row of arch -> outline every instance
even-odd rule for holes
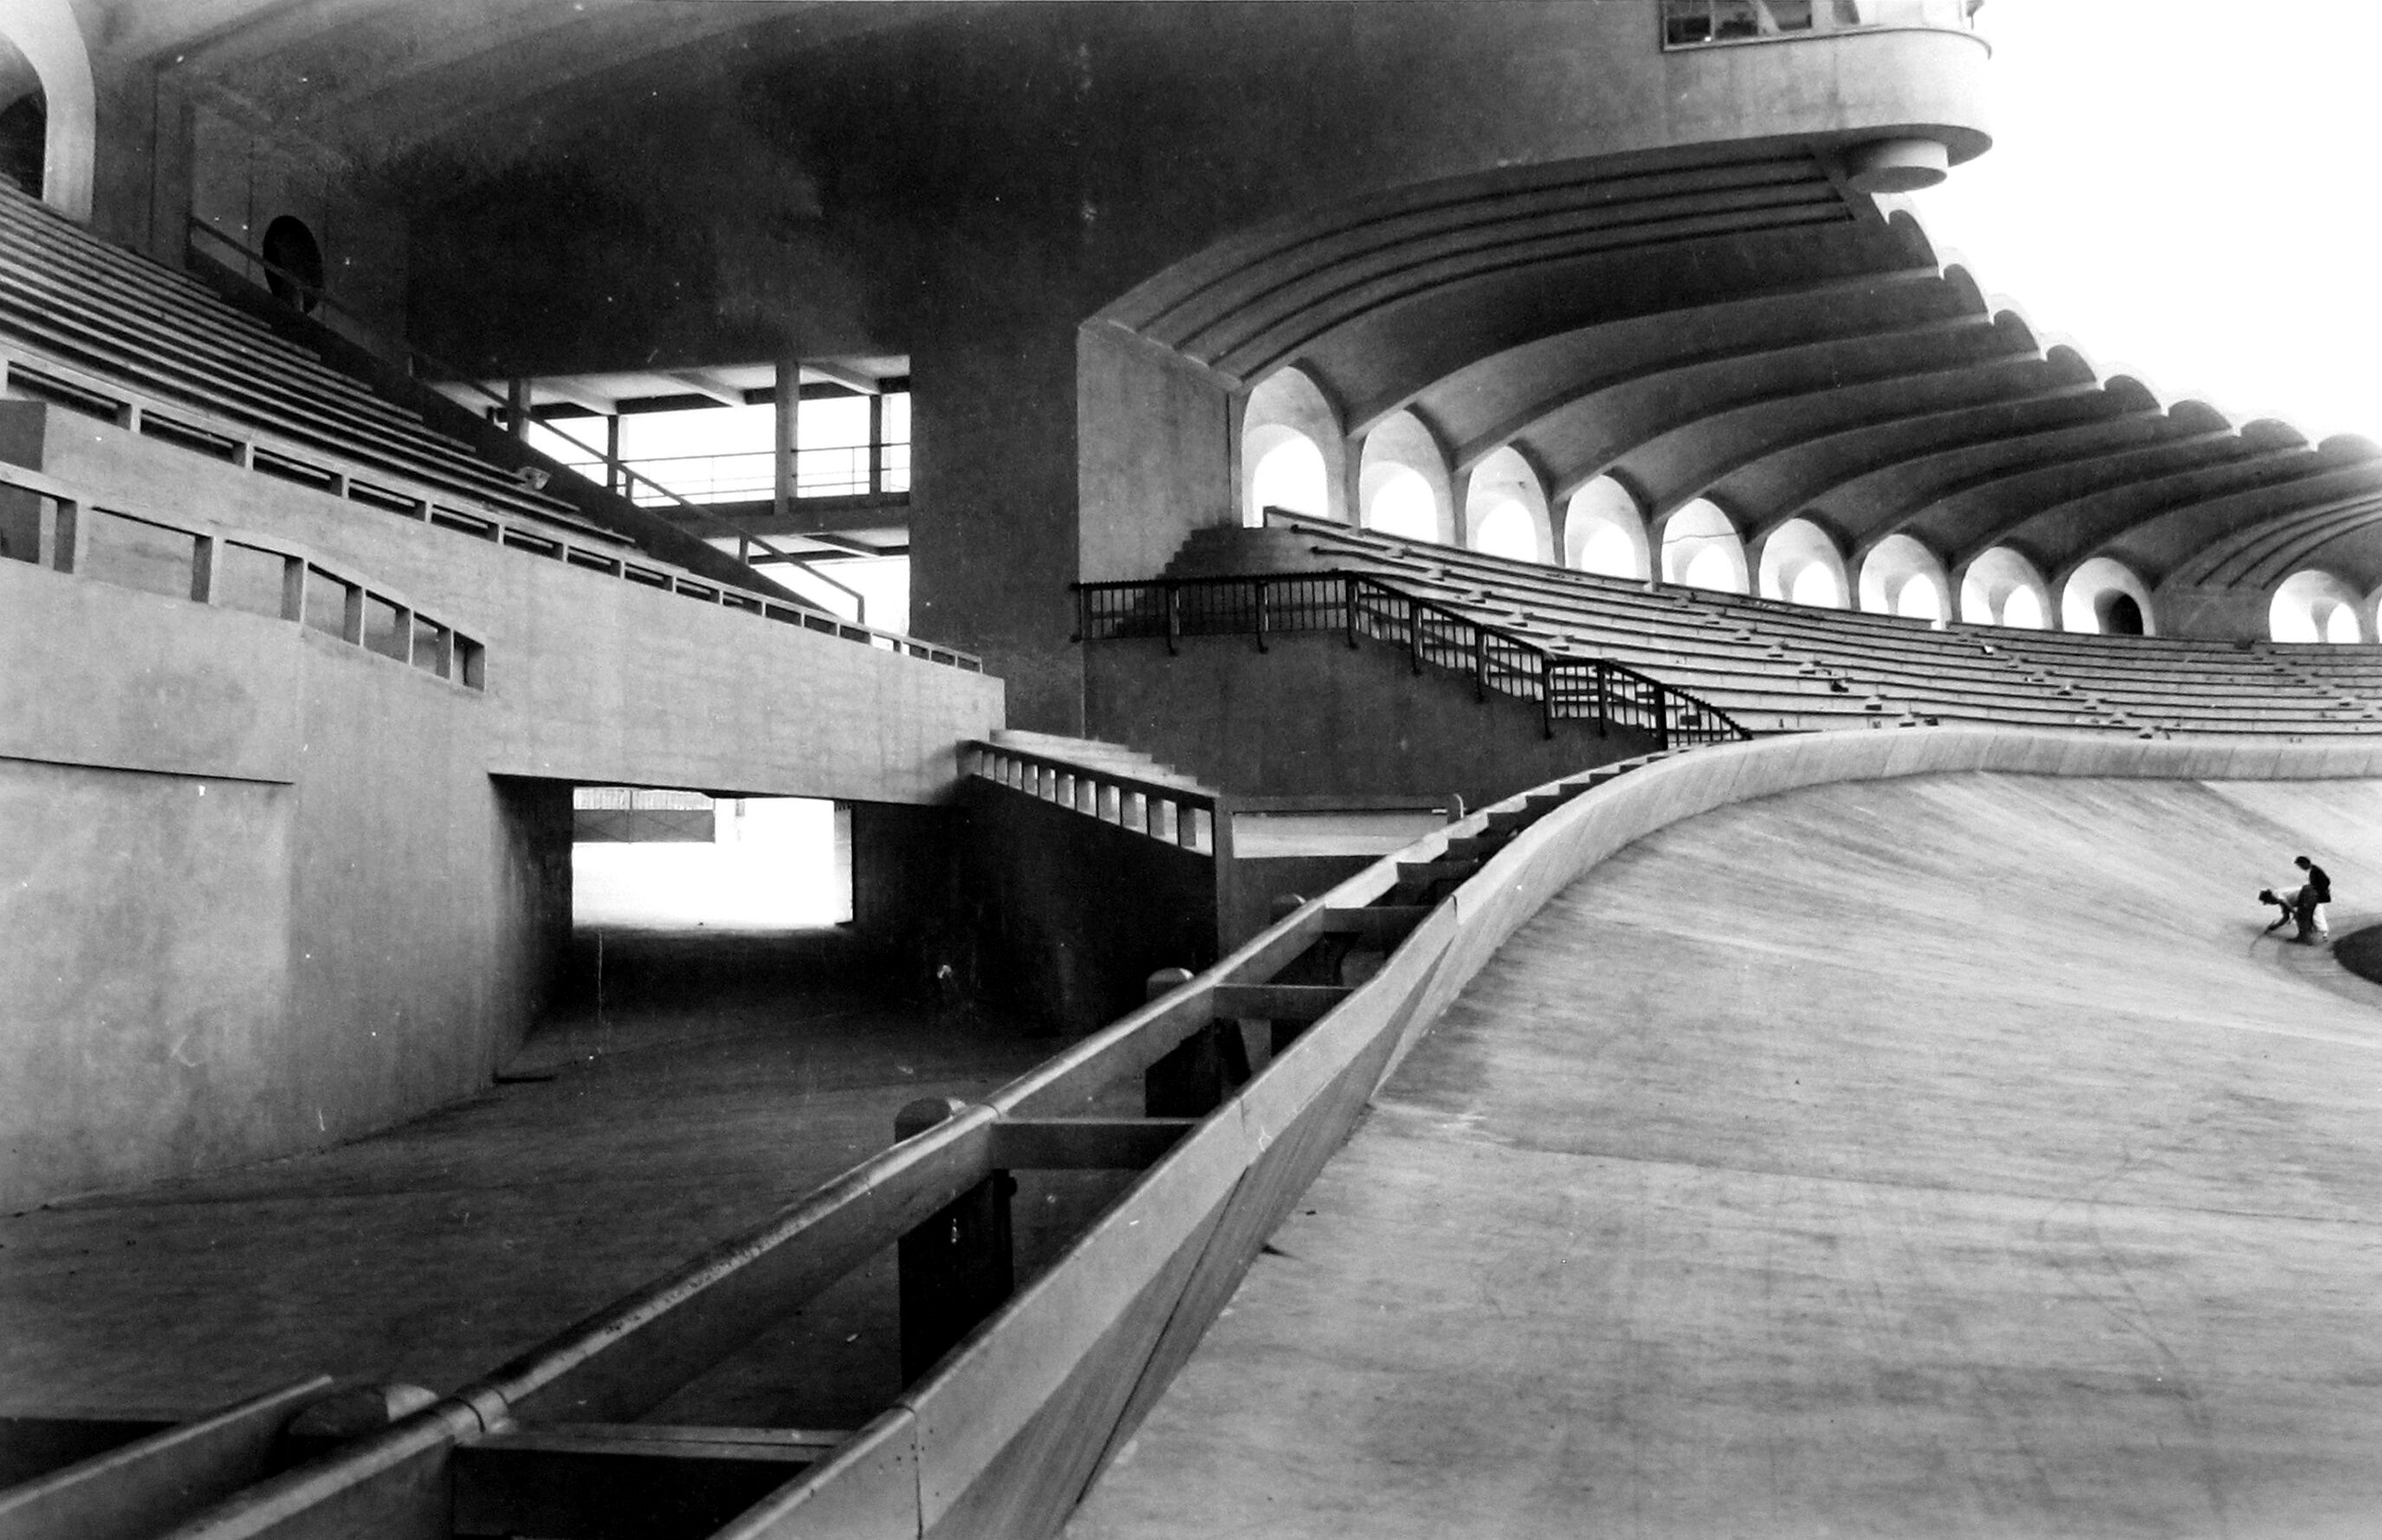
[[[91,215],[96,149],[96,92],[88,51],[69,0],[10,0],[0,7],[0,170],[70,217],[87,220]]]
[[[1302,373],[1287,368],[1263,381],[1249,396],[1243,437],[1244,521],[1256,525],[1268,507],[1291,509],[1405,537],[1627,579],[1669,582],[1813,605],[1924,619],[2101,634],[2155,635],[2156,611],[2147,584],[2121,561],[2090,557],[2055,585],[2028,556],[2007,545],[1989,548],[1954,575],[1928,546],[1907,534],[1892,533],[1860,555],[1856,571],[1827,531],[1807,519],[1788,519],[1748,545],[1735,519],[1711,500],[1698,498],[1660,521],[1659,542],[1633,493],[1612,476],[1599,476],[1563,499],[1560,519],[1537,471],[1511,446],[1498,447],[1473,467],[1459,495],[1447,458],[1427,428],[1408,411],[1391,415],[1351,446],[1356,463],[1335,476],[1325,447],[1344,444],[1330,405]],[[2292,574],[2272,594],[2267,625],[2274,641],[2357,643],[2382,638],[2382,590],[2364,595],[2335,574],[2313,569]]]

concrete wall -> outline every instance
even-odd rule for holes
[[[0,447],[38,462],[93,503],[289,546],[484,642],[488,689],[477,691],[291,623],[1,559],[0,564],[0,1204],[160,1178],[352,1137],[484,1086],[539,1010],[570,941],[570,784],[589,781],[866,800],[903,837],[867,843],[866,917],[887,929],[940,914],[949,839],[933,825],[957,775],[956,745],[1001,726],[1001,681],[670,594],[325,496],[47,409],[14,404],[0,418]]]
[[[947,964],[953,971],[947,992],[964,997],[976,994],[979,968],[976,945],[965,913],[959,844],[964,825],[958,808],[855,802],[849,806],[853,926],[868,946],[876,978],[915,998],[941,999],[948,994],[937,972]]]
[[[0,1205],[144,1180],[349,1138],[481,1086],[531,1018],[568,925],[568,788],[506,788],[484,771],[490,703],[460,686],[285,623],[0,561]]]
[[[2152,595],[2151,618],[2156,634],[2247,642],[2271,641],[2271,591],[2255,588],[2208,587],[2171,584],[2161,587]]]
[[[1191,529],[1241,523],[1236,487],[1239,407],[1246,397],[1190,361],[1111,325],[1092,324],[1080,333],[1079,436],[1082,461],[1077,493],[1086,516],[1080,538],[1082,581],[1147,579],[1164,568]],[[1316,440],[1327,459],[1345,456],[1345,444],[1335,433]]]
[[[970,778],[960,796],[966,821],[966,882],[974,913],[984,930],[979,951],[989,993],[1071,1034],[1092,1031],[1143,1003],[1147,976],[1163,967],[1204,968],[1217,957],[1217,900],[1213,861],[981,778]]]
[[[1561,723],[1550,740],[1537,705],[1497,694],[1476,703],[1469,679],[1435,667],[1414,677],[1404,651],[1369,641],[1352,650],[1335,634],[1275,637],[1262,654],[1252,637],[1185,638],[1174,657],[1158,639],[1104,642],[1084,648],[1088,725],[1093,736],[1120,740],[1238,796],[1459,793],[1473,806],[1578,770],[1651,751],[1651,738],[1617,730],[1602,738],[1580,723]]]
[[[309,547],[342,571],[375,583],[486,644],[490,712],[484,768],[488,772],[600,783],[681,787],[726,794],[796,796],[917,803],[947,798],[957,776],[955,745],[1002,726],[1003,681],[677,596],[350,503],[146,440],[100,422],[54,409],[13,402],[0,411],[0,451],[39,460],[39,469],[129,510],[212,509],[223,529]]]
[[[261,251],[265,231],[275,219],[287,215],[303,223],[314,237],[325,256],[325,287],[338,304],[358,312],[370,328],[360,336],[402,336],[405,324],[407,226],[402,214],[358,195],[355,170],[328,150],[263,128],[203,101],[180,116],[160,116],[161,129],[188,133],[189,214],[251,251]],[[241,263],[219,245],[201,248],[236,266],[261,287],[266,282],[263,268]],[[171,230],[158,231],[166,242],[159,258],[178,267],[180,244]],[[319,318],[337,330],[351,330],[355,323],[338,311],[325,310]]]

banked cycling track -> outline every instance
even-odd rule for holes
[[[1825,735],[1700,752],[1649,767],[1566,805],[1504,860],[1515,898],[1551,893],[1411,1051],[1067,1528],[1072,1540],[1228,1535],[1514,1536],[2365,1536],[2382,1528],[2382,989],[2265,930],[2253,894],[2313,853],[2336,879],[2335,936],[2381,917],[2382,750],[1944,731]]]

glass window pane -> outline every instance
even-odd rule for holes
[[[43,499],[30,492],[15,487],[0,487],[0,559],[9,559],[31,563],[38,562],[40,517]]]
[[[196,543],[194,535],[101,510],[84,509],[80,517],[85,520],[84,549],[80,574],[152,593],[187,599],[190,596]]]
[[[643,478],[689,501],[755,501],[772,496],[776,486],[772,458],[776,432],[774,405],[734,408],[716,407],[626,415],[621,418],[621,456]],[[635,486],[635,500],[649,505],[671,500],[654,485],[640,483]]]
[[[607,432],[604,419],[594,417],[562,419],[555,427],[533,422],[524,437],[529,446],[573,469],[599,465]]]
[[[317,568],[308,568],[303,608],[304,625],[332,637],[345,638],[346,632],[346,610],[353,587]]]
[[[284,575],[289,561],[278,554],[228,541],[218,542],[212,595],[215,605],[276,619],[283,617]]]
[[[377,595],[367,594],[364,603],[363,644],[368,650],[399,661],[407,661],[410,653],[411,640],[405,614],[398,605]]]
[[[447,629],[416,616],[414,624],[411,662],[414,666],[445,678],[449,674],[451,662]]]
[[[803,401],[799,415],[799,444],[803,448],[857,446],[868,442],[868,398],[860,395]]]

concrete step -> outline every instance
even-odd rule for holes
[[[1322,569],[1332,563],[1314,552],[1314,536],[1285,529],[1249,529],[1227,526],[1213,526],[1193,532],[1169,562],[1163,575],[1174,578],[1200,578]]]
[[[1020,729],[997,729],[992,736],[992,743],[1097,773],[1102,772],[1214,796],[1217,789],[1177,769],[1122,744]]]

